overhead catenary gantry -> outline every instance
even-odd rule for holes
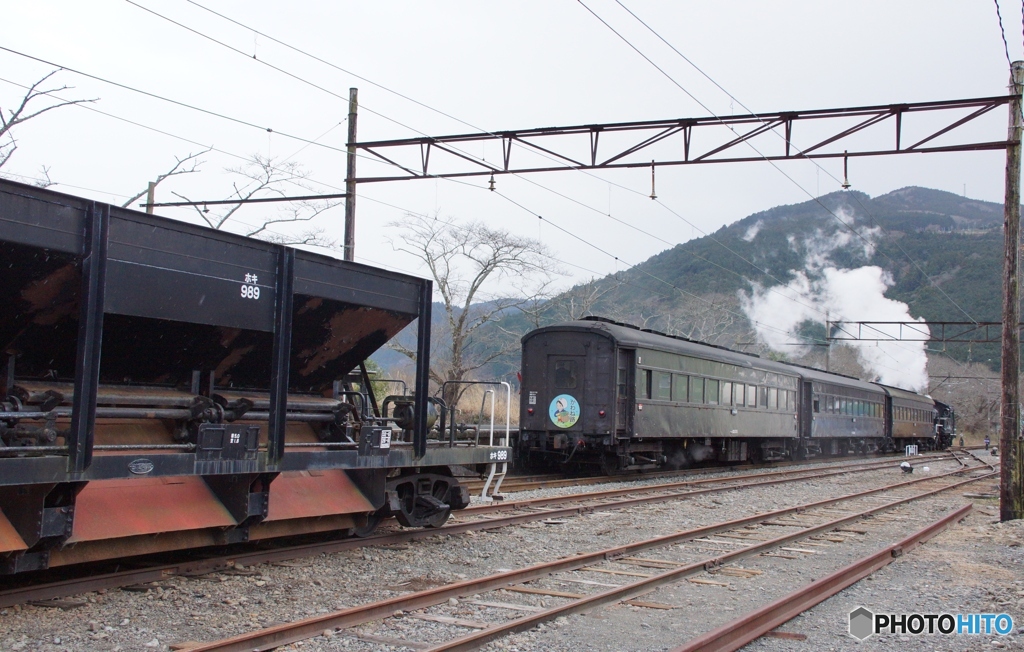
[[[962,127],[1009,103],[1012,95],[981,98],[799,111],[552,127],[361,142],[353,143],[357,150],[397,169],[392,175],[357,177],[355,183],[577,170],[637,168],[641,167],[875,156],[900,154],[1003,150],[1010,144],[1007,140],[979,141],[971,139]],[[862,148],[850,137],[887,122],[892,123],[891,142],[886,146]],[[500,141],[503,156],[497,164],[466,152],[468,145]],[[775,129],[784,138],[764,151],[738,151],[738,147]],[[812,125],[829,131],[804,148],[793,145],[795,130]],[[925,116],[932,120],[924,131],[907,143],[905,137],[912,120]],[[513,157],[514,144],[541,155],[547,163],[532,164],[522,156]],[[636,135],[630,144],[611,146],[602,136],[613,134]],[[649,151],[659,142],[674,147],[667,158],[660,148],[653,161]],[[589,156],[578,155],[580,136],[589,136]],[[726,126],[732,135],[724,141],[709,131]],[[937,144],[936,140],[945,135],[964,136],[960,142]],[[435,152],[446,153],[443,170],[436,164]]]
[[[1024,91],[1024,60],[1011,63],[1010,94],[1004,96],[831,109],[553,127],[362,142],[349,135],[349,161],[354,161],[356,151],[395,169],[390,175],[357,177],[353,166],[348,167],[349,202],[353,201],[357,183],[422,179],[488,176],[542,172],[640,168],[725,163],[827,159],[889,155],[1004,150],[1007,158],[1004,210],[1005,255],[1003,277],[1002,381],[1002,419],[1000,449],[1003,457],[1000,497],[1000,519],[1024,518],[1024,437],[1019,428],[1019,328],[1019,304],[1017,251],[1019,244],[1022,95]],[[977,140],[972,130],[963,128],[1002,106],[1008,107],[1009,125],[1005,139]],[[476,155],[477,147],[500,142],[502,158],[496,164]],[[859,136],[891,128],[885,145]],[[796,146],[793,137],[798,128],[811,144]],[[770,145],[756,139],[769,133],[781,137]],[[965,331],[964,339],[944,341],[977,341]],[[582,138],[589,138],[589,149],[583,147]],[[843,189],[850,187],[844,172]],[[990,342],[989,332],[981,335]]]
[[[908,321],[828,321],[827,325],[828,331],[826,339],[830,342],[895,342],[972,343],[1001,343],[1002,329],[1002,322]],[[1018,324],[1018,332],[1024,325]]]

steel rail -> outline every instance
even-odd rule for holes
[[[827,459],[792,460],[767,464],[747,464],[732,466],[719,466],[691,469],[663,470],[633,474],[611,475],[568,478],[560,474],[529,476],[506,476],[501,488],[513,491],[525,491],[535,489],[549,489],[576,486],[621,482],[654,478],[668,478],[683,475],[702,475],[722,472],[828,463],[836,463],[870,458],[858,457]],[[472,492],[483,486],[483,480],[473,480],[460,482]],[[881,459],[874,456],[869,459]]]
[[[882,469],[892,464],[892,460],[876,461],[845,464],[839,467],[820,467],[808,469],[798,469],[692,480],[581,493],[531,499],[474,505],[462,510],[460,515],[494,512],[544,506],[560,503],[572,498],[596,500],[645,493],[649,493],[706,484],[719,484],[738,481],[742,483],[752,479],[800,475],[786,481],[792,481]],[[949,455],[936,454],[927,456],[929,460],[938,461],[949,459]],[[741,486],[760,486],[764,483],[750,483]],[[731,487],[715,487],[713,491],[726,490]],[[687,495],[696,492],[685,492],[671,496]]]
[[[973,508],[972,504],[968,504],[953,511],[919,531],[900,541],[861,559],[743,616],[702,635],[672,650],[672,652],[731,652],[740,648],[880,569],[942,532],[951,524],[965,518]]]
[[[553,561],[400,596],[369,604],[279,625],[192,647],[189,652],[245,652],[267,650],[316,636],[328,629],[345,628],[391,616],[397,611],[411,611],[428,607],[456,598],[493,590],[541,578],[555,572],[577,569],[594,563],[626,556],[652,548],[689,540],[731,529],[920,483],[931,481],[979,469],[966,466],[954,471],[931,477],[924,477],[806,504],[780,509],[589,553],[584,553]],[[432,649],[473,649],[506,633],[528,629],[544,621],[611,602],[618,602],[647,592],[659,585],[676,581],[682,577],[773,547],[835,528],[870,514],[989,477],[993,474],[991,470],[984,475],[871,508],[863,512],[847,516],[700,562],[668,571],[637,582],[589,596],[575,602],[525,616],[449,642]]]
[[[981,479],[974,478],[871,508],[855,514],[834,519],[825,523],[811,526],[797,532],[781,535],[772,539],[673,569],[618,587],[583,597],[573,602],[532,614],[428,648],[429,652],[452,652],[476,649],[485,643],[507,634],[527,630],[543,622],[600,606],[635,598],[663,585],[674,583],[688,576],[707,570],[817,534],[823,533],[873,514]],[[195,648],[197,652],[207,648]]]
[[[449,535],[484,529],[497,529],[539,520],[574,516],[588,512],[607,511],[692,497],[726,491],[774,485],[803,480],[876,470],[876,468],[849,468],[866,464],[858,463],[798,477],[783,478],[650,496],[593,505],[578,505],[566,508],[454,523],[435,529],[408,530],[365,538],[354,538],[284,547],[272,550],[258,550],[210,558],[75,578],[39,585],[16,587],[0,591],[0,608],[27,602],[65,597],[92,591],[153,582],[176,576],[214,572],[240,565],[246,566],[333,553],[375,545],[389,545],[428,538],[438,535]],[[519,509],[656,491],[659,485],[646,486],[470,507],[462,512],[477,513]],[[794,473],[798,470],[730,477],[733,480]],[[715,479],[705,479],[692,482],[705,483]]]

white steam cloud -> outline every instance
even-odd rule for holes
[[[754,325],[760,340],[775,351],[792,352],[792,347],[784,345],[793,342],[801,325],[808,321],[824,324],[826,312],[830,321],[919,321],[910,316],[907,304],[884,297],[884,293],[894,282],[887,272],[876,266],[865,266],[853,269],[839,269],[830,257],[840,249],[868,259],[873,253],[877,229],[858,230],[865,238],[860,238],[847,230],[826,234],[819,230],[801,242],[791,235],[788,242],[796,252],[804,251],[805,269],[793,272],[794,280],[787,286],[764,287],[755,284],[749,295],[741,293],[741,304],[745,313]],[[925,342],[852,342],[848,343],[856,349],[862,363],[882,383],[919,391],[927,388]],[[898,326],[862,333],[866,337],[898,337]],[[838,212],[845,223],[853,224],[853,215]]]
[[[756,237],[763,225],[763,220],[759,220],[748,228],[742,239],[750,243]]]

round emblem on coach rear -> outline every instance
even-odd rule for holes
[[[553,399],[549,407],[549,413],[551,421],[557,426],[561,428],[567,428],[571,427],[578,421],[580,414],[580,409],[578,401],[570,395],[566,394],[562,394]]]
[[[142,458],[144,459],[136,459],[129,463],[128,468],[132,474],[140,475],[144,475],[148,474],[154,470],[154,465],[152,461]]]

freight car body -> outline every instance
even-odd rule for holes
[[[707,461],[727,462],[764,461],[889,450],[913,443],[927,449],[948,445],[950,437],[937,437],[935,404],[928,397],[851,378],[787,364],[597,318],[591,318],[538,329],[523,337],[521,416],[518,453],[525,466],[600,466],[604,471],[676,468]]]
[[[429,281],[0,180],[0,343],[3,355],[0,378],[0,571],[7,573],[141,554],[332,530],[367,531],[385,515],[395,515],[405,526],[439,525],[469,501],[466,492],[451,475],[452,466],[476,467],[508,457],[509,449],[427,441],[430,424],[427,383],[431,289]],[[403,416],[380,416],[363,365],[363,360],[417,318],[419,329],[415,394],[402,400]]]

